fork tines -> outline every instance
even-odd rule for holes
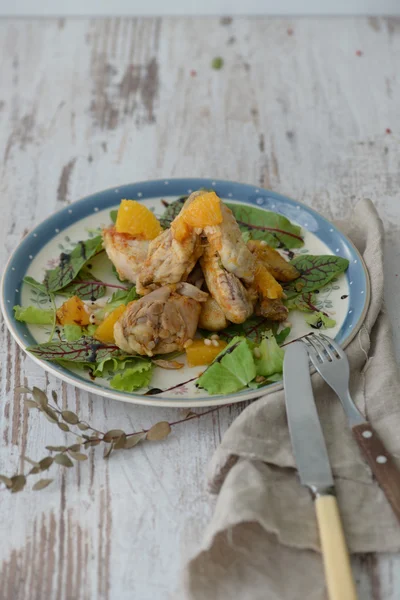
[[[333,339],[321,333],[317,334],[313,333],[303,338],[303,339],[308,347],[311,359],[317,359],[321,363],[327,360],[329,362],[343,358],[344,354],[343,350],[340,347]]]

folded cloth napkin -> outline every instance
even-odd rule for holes
[[[280,390],[263,397],[249,405],[227,431],[213,458],[209,482],[211,491],[218,495],[215,513],[206,535],[202,549],[185,568],[183,581],[184,597],[189,600],[322,600],[326,598],[325,583],[313,502],[307,489],[300,485],[292,452],[285,411],[284,392]],[[358,203],[351,218],[338,226],[349,236],[362,255],[369,271],[371,283],[371,300],[367,315],[362,327],[347,349],[351,370],[351,393],[359,408],[370,421],[399,465],[400,449],[400,390],[398,370],[392,347],[390,325],[382,308],[383,296],[383,227],[372,201],[364,200]],[[335,479],[338,500],[350,552],[400,551],[400,527],[383,493],[376,483],[352,436],[339,400],[317,373],[312,378],[314,393]]]

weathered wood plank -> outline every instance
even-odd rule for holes
[[[386,261],[387,307],[392,318],[397,351],[400,358],[400,338],[398,257],[400,253],[399,155],[399,80],[400,28],[396,20],[376,18],[347,19],[137,19],[95,19],[0,20],[1,85],[0,90],[1,189],[0,256],[2,264],[24,234],[46,215],[86,194],[121,183],[148,178],[197,175],[241,180],[265,186],[311,204],[329,217],[345,217],[359,196],[373,197],[379,208],[387,230]],[[114,599],[172,597],[182,562],[195,549],[213,509],[205,490],[205,471],[212,452],[241,407],[236,407],[179,425],[166,442],[143,446],[103,461],[97,448],[91,451],[89,460],[73,470],[55,470],[56,483],[41,493],[1,494],[0,527],[0,598]],[[28,413],[14,389],[23,382],[58,391],[63,404],[102,429],[124,426],[131,431],[164,419],[177,419],[177,411],[129,406],[80,392],[49,376],[19,351],[2,323],[0,331],[0,473],[18,468],[21,454],[40,460],[46,444],[61,444],[65,435],[34,412]],[[400,595],[399,557],[368,557],[354,560],[362,600],[394,600]],[[226,60],[222,71],[212,71],[209,63],[218,54]]]

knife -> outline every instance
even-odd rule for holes
[[[301,484],[309,488],[314,500],[322,551],[329,600],[357,600],[357,594],[352,574],[349,556],[335,494],[333,477],[326,446],[313,395],[307,350],[301,342],[294,342],[287,347],[285,352],[283,374],[286,407],[290,434],[295,461],[297,466]]]

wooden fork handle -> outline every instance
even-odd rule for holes
[[[352,428],[354,436],[375,477],[383,490],[397,518],[400,523],[400,472],[392,458],[370,423],[364,422]]]

